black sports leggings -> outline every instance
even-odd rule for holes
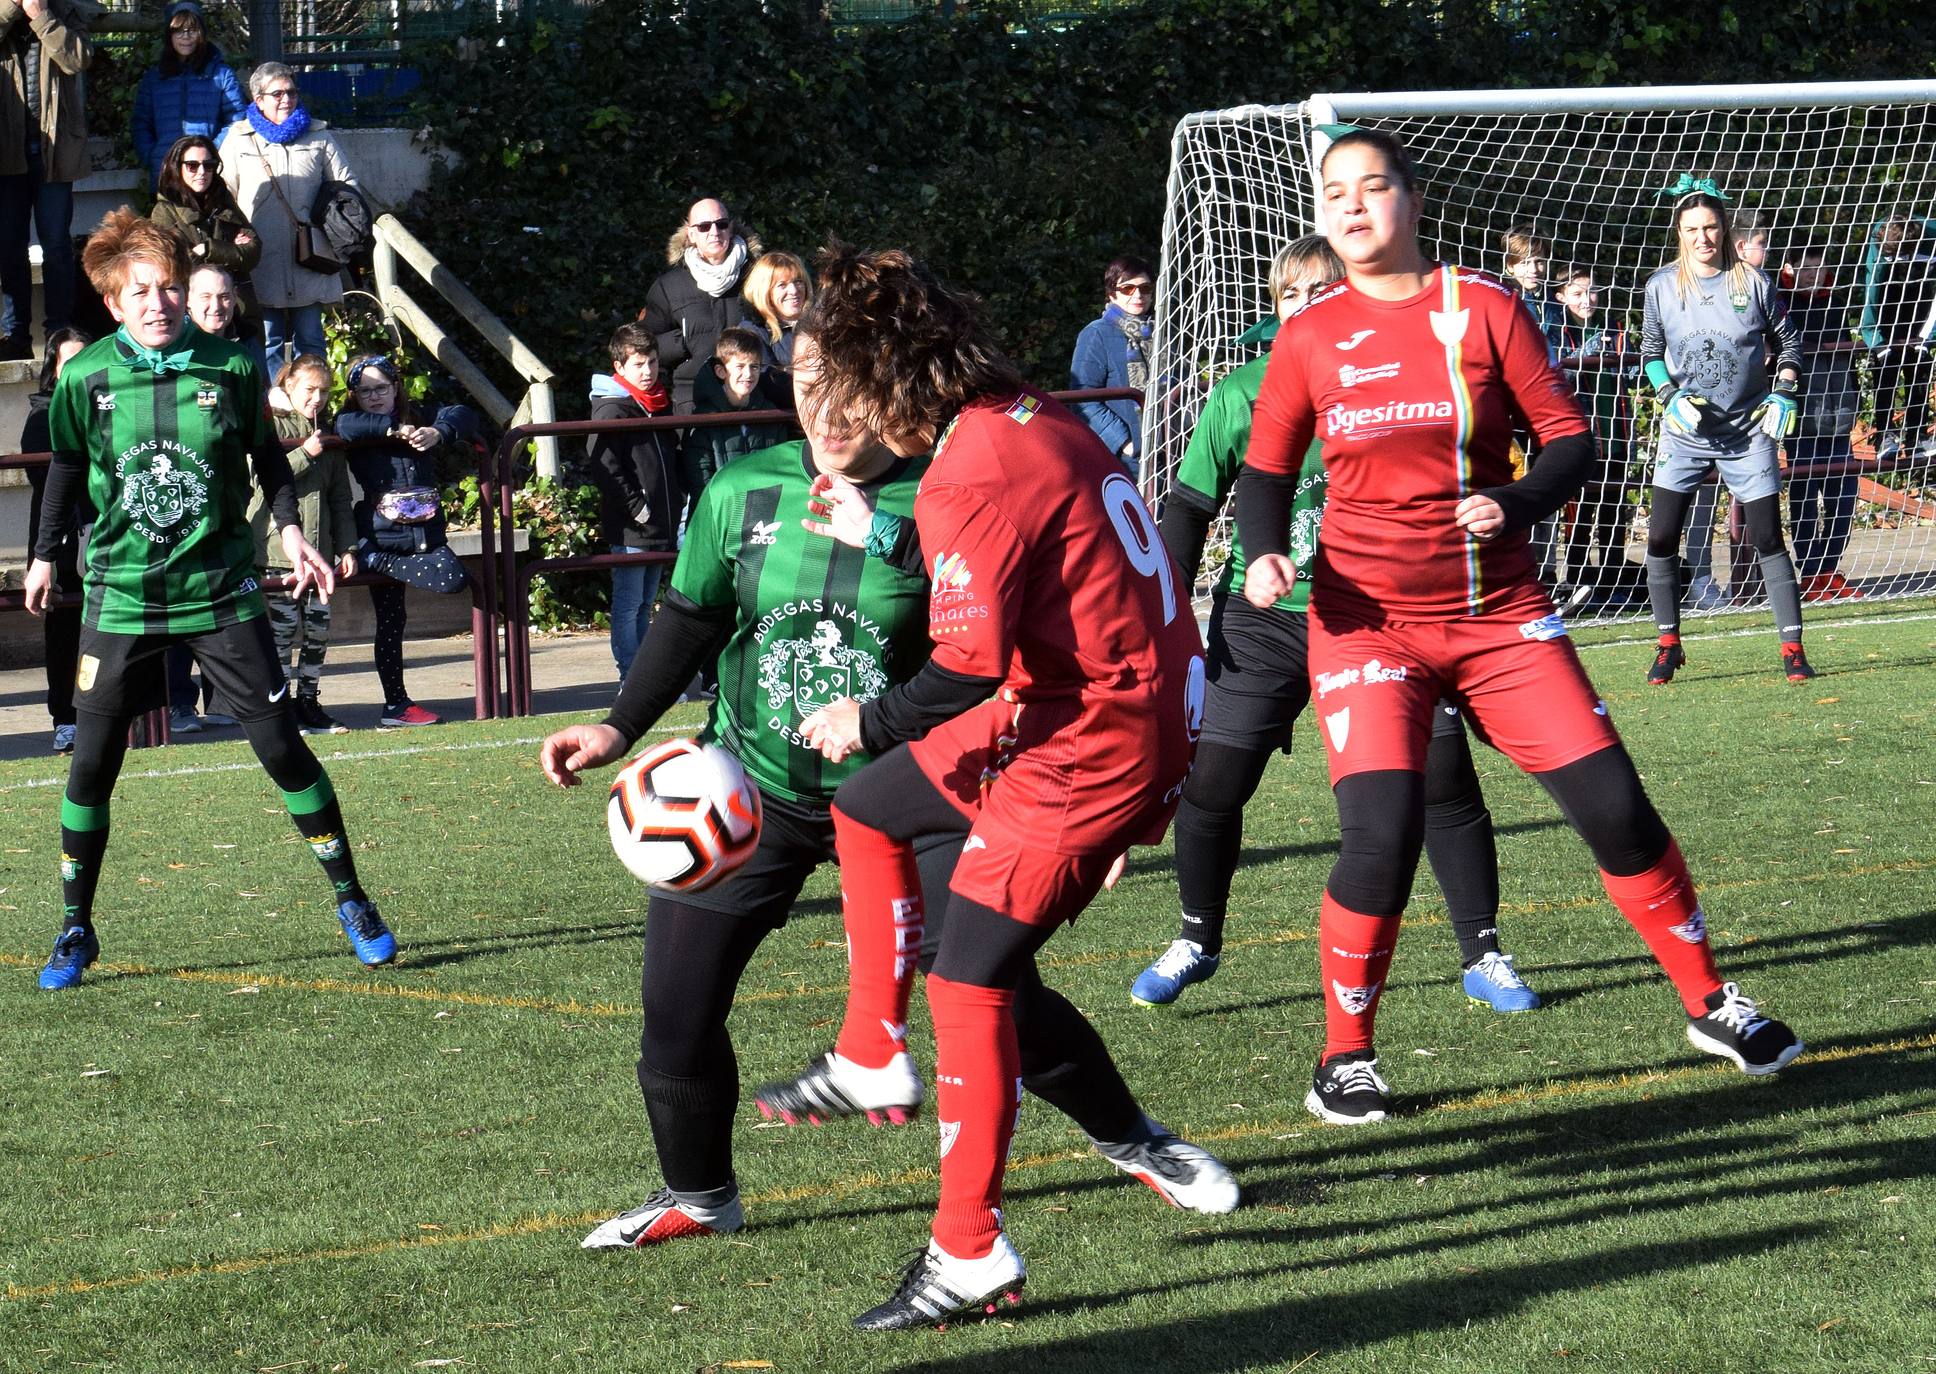
[[[1651,558],[1668,558],[1677,556],[1683,528],[1694,494],[1656,486],[1652,490],[1647,552]],[[1785,550],[1779,515],[1779,492],[1740,504],[1745,524],[1758,556],[1773,556]]]
[[[82,708],[76,712],[76,739],[64,795],[79,806],[107,805],[125,760],[130,715],[101,715]],[[284,792],[300,792],[315,784],[323,769],[301,734],[292,714],[285,709],[263,718],[242,721],[242,727],[250,744],[272,781]]]

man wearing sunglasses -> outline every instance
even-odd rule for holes
[[[692,413],[694,381],[701,369],[710,365],[719,335],[746,318],[740,287],[750,265],[762,253],[758,237],[746,237],[721,199],[705,198],[694,202],[666,245],[667,270],[650,285],[639,319],[657,338],[662,369],[669,374],[676,413]]]

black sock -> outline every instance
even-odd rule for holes
[[[1462,969],[1469,969],[1487,955],[1501,953],[1496,924],[1496,914],[1483,917],[1469,917],[1455,912],[1451,918],[1459,944]]]
[[[683,1199],[714,1206],[738,1190],[732,1163],[732,1126],[739,1099],[737,1062],[728,1048],[725,1063],[715,1062],[705,1075],[690,1077],[676,1077],[659,1073],[640,1060],[638,1078],[666,1186]]]
[[[1096,1030],[1065,997],[1043,985],[1031,970],[1018,989],[1014,1007],[1024,1088],[1068,1116],[1094,1140],[1116,1142],[1131,1140],[1142,1127],[1143,1113]]]
[[[1242,748],[1209,740],[1201,745],[1175,819],[1176,869],[1181,911],[1179,937],[1198,943],[1208,955],[1220,954],[1231,886],[1242,852],[1242,810],[1257,788],[1272,753],[1272,748]]]
[[[64,799],[62,808],[61,845],[62,930],[75,926],[92,929],[92,911],[102,862],[109,836],[108,807],[81,807]],[[75,828],[70,821],[82,821],[87,828]]]
[[[347,901],[367,902],[367,896],[359,881],[339,806],[326,773],[320,775],[314,784],[300,792],[284,792],[283,796],[293,821],[332,883],[337,904]]]

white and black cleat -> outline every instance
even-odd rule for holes
[[[1377,1060],[1374,1052],[1366,1050],[1341,1053],[1321,1062],[1314,1073],[1313,1086],[1306,1094],[1305,1107],[1314,1115],[1332,1124],[1355,1125],[1386,1120],[1389,1110],[1389,1087],[1376,1071]]]
[[[661,1189],[638,1207],[608,1219],[584,1237],[580,1244],[583,1249],[623,1249],[640,1248],[681,1238],[735,1232],[743,1226],[743,1209],[737,1192],[724,1206],[707,1207],[679,1200],[668,1189]]]
[[[1743,1072],[1756,1077],[1776,1073],[1793,1061],[1806,1046],[1786,1024],[1760,1015],[1756,1003],[1740,992],[1738,985],[1730,981],[1708,996],[1706,1014],[1689,1018],[1687,1034],[1691,1043],[1705,1052],[1730,1060]]]
[[[755,1102],[763,1117],[794,1125],[805,1123],[818,1126],[842,1117],[864,1115],[873,1126],[904,1125],[914,1119],[924,1098],[923,1086],[909,1053],[898,1051],[886,1066],[869,1070],[831,1051],[811,1061],[804,1071],[793,1079],[761,1085],[755,1092]]]
[[[1199,1213],[1218,1214],[1233,1211],[1240,1202],[1240,1189],[1229,1169],[1207,1150],[1182,1139],[1154,1120],[1144,1116],[1148,1139],[1126,1145],[1092,1140],[1097,1151],[1116,1168],[1142,1181],[1174,1207]]]
[[[953,1257],[933,1241],[910,1262],[892,1298],[853,1319],[854,1328],[866,1331],[892,1331],[924,1326],[942,1327],[955,1315],[995,1315],[1003,1302],[1011,1306],[1019,1305],[1026,1274],[1025,1266],[1004,1232],[998,1233],[989,1255],[971,1260]]]

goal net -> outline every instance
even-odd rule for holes
[[[1638,374],[1642,294],[1648,275],[1673,259],[1670,186],[1711,180],[1767,246],[1766,269],[1811,323],[1816,377],[1801,435],[1785,442],[1784,527],[1809,590],[1839,595],[1833,572],[1870,597],[1936,592],[1936,442],[1927,433],[1936,330],[1936,82],[1330,95],[1292,106],[1249,106],[1186,116],[1174,132],[1151,372],[1156,379],[1144,416],[1145,487],[1153,497],[1166,490],[1212,384],[1259,351],[1239,337],[1269,311],[1266,276],[1275,251],[1316,226],[1315,160],[1339,124],[1388,130],[1403,140],[1419,165],[1427,200],[1420,235],[1427,254],[1507,276],[1505,235],[1520,228],[1544,270],[1530,293],[1595,424],[1607,465],[1582,498],[1536,536],[1544,577],[1564,594],[1580,589],[1574,620],[1646,615],[1642,566],[1658,411]],[[1719,499],[1696,501],[1687,545],[1715,583],[1688,611],[1761,603],[1758,568],[1730,499],[1711,486]],[[1200,585],[1213,581],[1225,523],[1214,536]],[[1820,383],[1845,375],[1847,390]]]

